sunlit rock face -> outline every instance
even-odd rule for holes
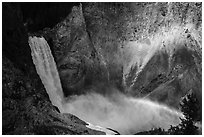
[[[180,98],[192,90],[194,92],[195,92],[200,100],[201,101],[200,94],[201,96],[201,64],[200,43],[194,39],[190,39],[191,35],[190,32],[186,32],[186,28],[182,30],[180,26],[177,26],[169,31],[165,37],[165,32],[158,36],[156,35],[152,41],[149,49],[145,50],[149,53],[145,54],[142,58],[137,54],[133,56],[132,61],[130,61],[130,67],[127,75],[126,84],[130,89],[130,93],[137,96],[146,97],[150,97],[150,98],[158,101],[167,103],[167,104],[175,107],[179,106],[179,102]],[[140,47],[141,43],[136,43],[129,48],[136,52]],[[140,58],[144,60],[142,65],[138,65],[141,61],[137,59]],[[151,48],[152,45],[155,48]],[[137,48],[135,51],[135,46]]]
[[[200,5],[197,3],[140,3],[131,3],[131,5],[127,4],[113,4],[108,6],[104,4],[94,4],[84,8],[84,14],[85,18],[88,23],[87,28],[91,33],[96,46],[100,47],[107,63],[107,66],[114,66],[116,67],[110,67],[109,72],[110,80],[115,72],[119,77],[122,69],[122,74],[123,78],[122,83],[126,93],[138,97],[146,97],[169,105],[175,107],[179,107],[179,102],[181,97],[190,92],[195,92],[201,103],[201,99],[201,48],[201,10],[196,10],[195,6],[199,9]],[[100,9],[96,11],[94,7]],[[114,68],[114,72],[110,69]],[[91,10],[88,8],[92,7]],[[105,19],[101,17],[102,15]]]
[[[172,106],[177,108],[181,97],[190,92],[195,92],[201,101],[201,41],[201,3],[83,3],[82,5],[74,7],[71,14],[65,20],[61,22],[52,29],[53,49],[55,58],[58,68],[62,84],[65,94],[81,94],[84,92],[83,88],[88,87],[94,83],[107,83],[113,85],[123,92],[132,96],[149,98]]]

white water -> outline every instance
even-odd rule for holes
[[[176,125],[180,122],[178,118],[182,116],[182,114],[178,112],[163,105],[143,99],[139,99],[128,97],[124,95],[119,94],[117,91],[109,96],[103,96],[97,93],[97,91],[93,92],[89,94],[77,96],[72,96],[66,99],[64,97],[58,73],[55,62],[51,53],[49,46],[44,38],[29,37],[29,43],[32,53],[32,58],[35,65],[38,73],[44,85],[52,103],[59,108],[61,113],[71,113],[77,116],[81,119],[92,124],[101,126],[101,127],[114,129],[122,134],[132,134],[136,133],[140,131],[144,131],[149,130],[156,127],[167,129],[172,125]],[[115,90],[114,88],[109,90]],[[97,89],[97,87],[93,89]]]
[[[64,96],[63,93],[60,80],[56,66],[55,62],[48,44],[44,38],[30,37],[29,38],[29,45],[31,49],[31,53],[33,61],[34,65],[35,63],[36,70],[46,90],[53,105],[57,106],[59,108],[60,112],[63,112],[62,104]]]

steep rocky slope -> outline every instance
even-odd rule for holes
[[[196,5],[185,3],[175,3],[166,5],[167,11],[165,19],[158,19],[161,15],[158,9],[154,7],[155,13],[157,13],[154,18],[156,20],[152,23],[150,23],[150,27],[145,28],[149,31],[151,30],[151,25],[154,25],[159,22],[163,22],[159,26],[161,27],[153,33],[149,33],[145,40],[130,43],[129,50],[133,50],[130,54],[139,53],[136,55],[132,55],[129,67],[130,67],[126,78],[126,84],[129,88],[129,93],[137,96],[150,98],[157,101],[167,104],[174,107],[178,107],[180,99],[184,96],[190,92],[194,92],[199,100],[201,106],[202,82],[202,68],[201,25],[201,18],[199,10],[195,10]],[[185,12],[182,10],[179,9],[185,9]]]

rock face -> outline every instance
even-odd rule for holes
[[[102,45],[101,47],[103,51],[102,53],[107,61],[108,67],[116,63],[119,67],[113,66],[109,69],[110,76],[115,73],[111,71],[112,67],[116,73],[119,74],[118,68],[122,67],[123,73],[123,80],[127,95],[128,94],[139,97],[146,97],[159,102],[167,104],[174,107],[178,107],[180,99],[189,92],[195,92],[201,103],[201,95],[202,91],[201,86],[202,81],[201,78],[201,68],[202,63],[201,54],[201,10],[194,10],[200,7],[199,3],[147,3],[136,3],[131,5],[127,4],[120,5],[114,4],[108,6],[104,4],[97,4],[93,6],[94,8],[90,8],[92,6],[88,4],[87,11],[84,7],[84,13],[85,19],[90,20],[86,29],[92,32],[92,40],[95,41],[96,45]],[[114,59],[114,52],[120,57]],[[122,62],[118,62],[121,56],[123,58]],[[112,37],[117,40],[110,42]],[[121,32],[124,36],[120,36]],[[122,50],[122,54],[118,53]],[[117,48],[120,50],[117,52]],[[96,12],[95,8],[98,9]]]
[[[201,104],[202,85],[201,72],[202,68],[201,37],[201,12],[195,10],[195,6],[196,7],[200,8],[198,3],[191,4],[187,3],[176,3],[164,4],[160,3],[147,6],[154,12],[151,18],[155,21],[149,23],[149,26],[143,29],[149,32],[143,34],[144,38],[138,41],[131,42],[131,46],[125,48],[130,48],[136,55],[132,55],[133,59],[130,63],[130,68],[126,76],[125,81],[127,87],[129,87],[129,93],[135,96],[151,98],[153,100],[161,102],[177,108],[179,106],[179,102],[181,98],[190,92],[194,92],[197,96]],[[166,12],[164,17],[160,9],[161,7],[166,8]],[[144,10],[146,16],[150,16],[146,10]],[[152,26],[156,26],[156,30],[152,31]],[[158,23],[160,24],[158,29]],[[185,8],[185,12],[183,11]],[[133,48],[138,47],[135,49]]]
[[[141,97],[146,97],[169,105],[178,108],[180,99],[190,92],[195,92],[201,103],[201,85],[202,81],[201,66],[202,61],[201,56],[201,10],[200,3],[111,3],[85,3],[72,9],[72,13],[63,21],[47,32],[45,30],[45,36],[49,35],[48,40],[52,38],[53,44],[53,51],[55,56],[63,87],[66,94],[83,94],[83,89],[98,82],[107,83],[104,85],[113,85],[119,89],[124,93],[132,96]]]
[[[104,81],[108,80],[107,71],[106,65],[104,64],[102,59],[94,46],[92,42],[89,34],[86,29],[86,25],[82,11],[82,4],[78,7],[73,7],[72,12],[65,20],[56,25],[53,29],[48,31],[49,32],[45,32],[45,39],[47,36],[47,40],[51,39],[53,42],[53,50],[54,56],[56,60],[57,65],[65,95],[77,94],[81,94],[81,89],[89,86],[93,85],[93,82],[100,81]]]

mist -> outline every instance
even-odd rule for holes
[[[179,117],[183,117],[181,113],[166,106],[151,101],[147,99],[139,98],[128,97],[119,92],[115,92],[109,95],[104,95],[92,91],[84,95],[79,95],[71,96],[67,99],[68,101],[63,105],[64,113],[69,113],[73,114],[77,116],[81,119],[91,124],[100,126],[105,128],[109,128],[113,129],[117,131],[121,134],[134,134],[141,131],[146,131],[155,128],[160,127],[166,129],[170,128],[170,125],[177,125],[180,121]],[[112,90],[114,89],[109,89]]]

